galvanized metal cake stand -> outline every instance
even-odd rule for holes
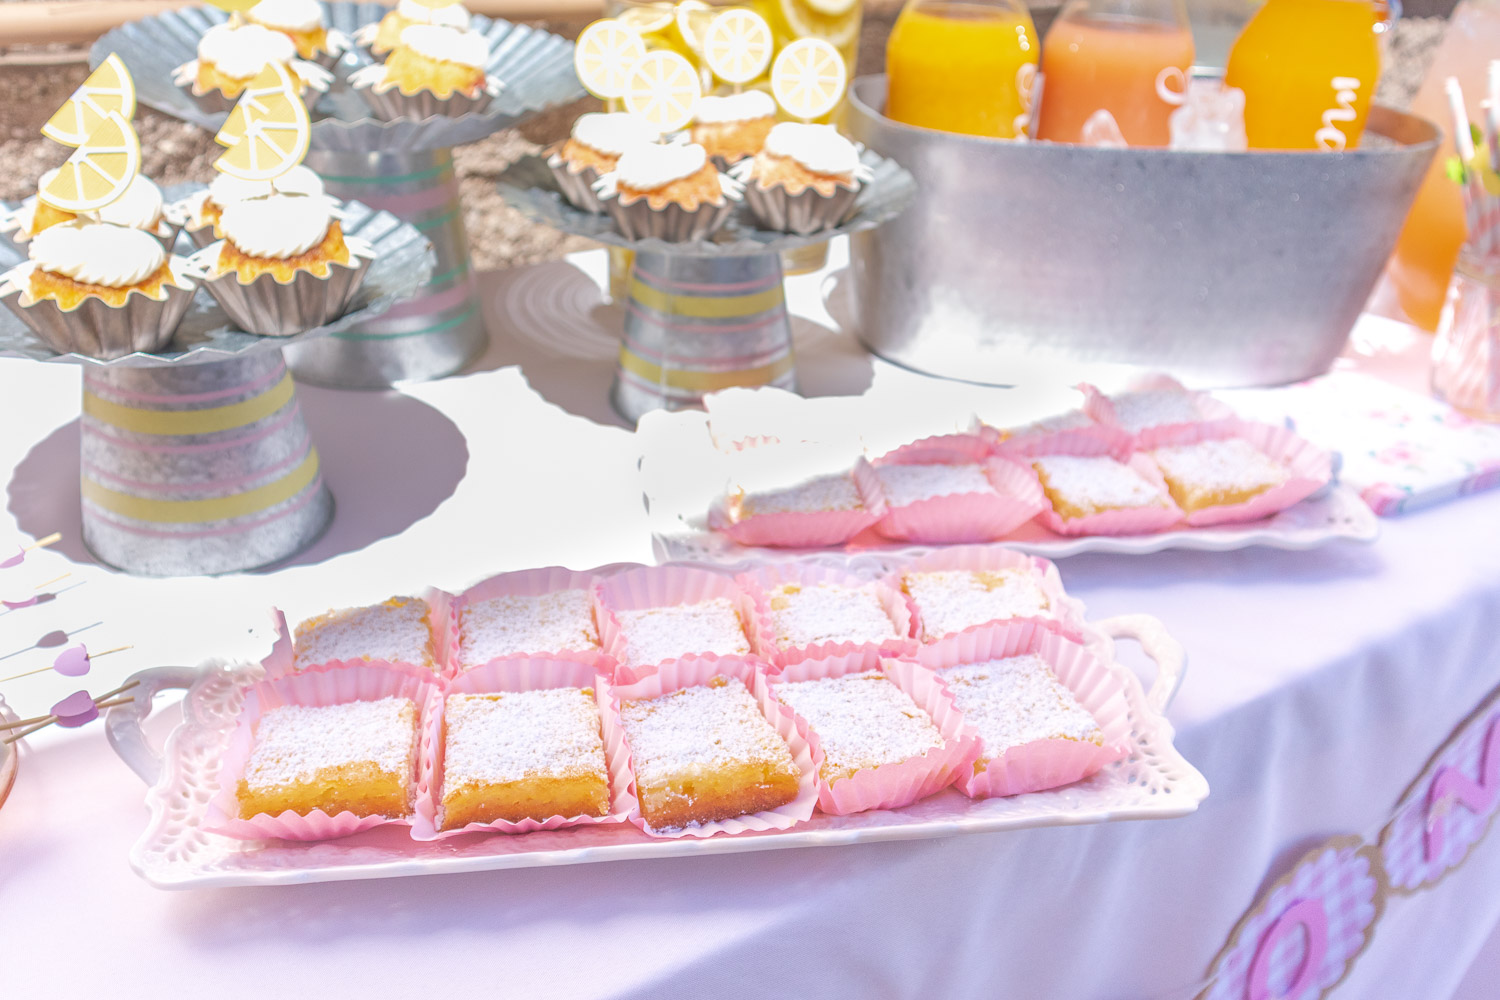
[[[758,229],[743,207],[709,240],[679,243],[622,237],[608,216],[587,213],[566,202],[542,156],[523,157],[501,174],[499,190],[509,204],[537,222],[634,251],[617,372],[610,394],[613,407],[631,423],[650,411],[698,406],[707,393],[736,386],[774,386],[795,391],[797,386],[791,331],[785,301],[781,253],[878,226],[900,214],[915,197],[916,186],[910,174],[895,162],[865,151],[861,160],[874,174],[860,192],[853,215],[838,228],[806,237]]]
[[[424,234],[386,212],[349,202],[341,219],[345,233],[371,242],[377,252],[351,310],[337,322],[291,337],[262,337],[236,330],[208,292],[200,289],[173,341],[159,354],[134,353],[108,362],[78,354],[59,354],[42,344],[10,309],[0,309],[0,355],[83,367],[80,470],[82,539],[98,561],[139,576],[173,576],[226,573],[256,568],[286,559],[312,544],[330,524],[334,501],[321,475],[318,454],[299,408],[282,349],[361,328],[409,302],[431,278],[435,258]],[[25,259],[25,251],[0,237],[0,271]],[[190,192],[180,186],[167,194],[182,198]]]
[[[457,372],[485,349],[487,341],[453,164],[452,150],[519,123],[549,107],[585,96],[572,67],[572,42],[547,32],[475,15],[472,29],[486,35],[492,46],[487,72],[503,81],[504,89],[483,114],[383,121],[372,118],[367,104],[345,84],[350,73],[370,61],[364,52],[349,53],[334,67],[335,84],[312,110],[314,121],[306,165],[322,176],[329,194],[383,209],[415,225],[433,243],[438,263],[428,283],[414,298],[373,321],[357,324],[328,337],[287,348],[286,359],[299,380],[343,388],[385,388],[401,382],[438,378]],[[94,66],[115,51],[132,71],[141,103],[214,132],[226,115],[207,113],[171,81],[172,69],[195,58],[198,38],[229,16],[215,7],[174,9],[113,29],[95,43],[89,57]],[[324,2],[327,26],[352,37],[362,26],[376,22],[392,8],[378,3]]]

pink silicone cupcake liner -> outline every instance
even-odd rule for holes
[[[793,713],[773,697],[766,676],[757,661],[739,657],[724,657],[713,660],[703,659],[668,661],[656,673],[632,682],[607,685],[610,711],[618,718],[621,705],[627,701],[653,698],[675,691],[708,683],[715,676],[733,677],[744,683],[756,700],[765,716],[788,746],[800,773],[799,792],[793,801],[777,808],[729,819],[668,830],[656,830],[647,825],[640,811],[633,769],[629,791],[637,802],[629,820],[649,836],[668,838],[694,837],[707,838],[719,833],[731,834],[787,830],[809,819],[818,800],[817,769],[812,750]]]
[[[453,626],[452,596],[435,588],[428,588],[417,596],[428,604],[428,619],[435,662],[435,666],[430,669],[423,665],[401,661],[386,663],[389,668],[429,681],[448,675]],[[269,658],[265,662],[268,676],[304,671],[328,665],[345,665],[364,662],[387,662],[376,660],[329,661],[325,664],[309,664],[299,667],[296,663],[292,634],[283,612],[273,608],[272,614],[281,634],[273,650],[274,664]],[[284,640],[286,656],[282,658],[275,652]]]
[[[887,538],[926,544],[946,544],[988,541],[1002,537],[1036,517],[1048,506],[1036,477],[1026,468],[1004,458],[994,456],[983,460],[985,474],[996,492],[992,493],[972,492],[935,497],[898,507],[887,505],[887,513],[876,525],[876,531]],[[949,464],[941,461],[922,462],[914,456],[911,462],[889,462],[882,458],[880,465],[909,464]]]
[[[208,803],[204,824],[207,831],[241,839],[320,840],[341,837],[385,824],[411,824],[411,817],[358,816],[348,810],[331,816],[319,809],[303,815],[288,810],[276,815],[262,813],[248,819],[239,817],[237,786],[251,754],[254,728],[266,710],[286,705],[326,706],[391,697],[409,698],[423,713],[431,707],[431,696],[440,689],[434,677],[422,678],[382,661],[351,663],[329,663],[294,674],[260,682],[248,691],[237,727],[225,749],[220,772],[220,789]],[[419,744],[413,784],[415,800],[426,792],[418,780],[423,768]],[[420,745],[426,722],[418,719],[418,739]]]
[[[424,720],[424,748],[420,781],[421,792],[415,804],[412,825],[413,840],[430,841],[476,832],[518,834],[578,825],[623,823],[636,808],[629,758],[616,713],[609,707],[602,676],[589,664],[572,659],[535,657],[495,659],[446,682]],[[439,829],[444,760],[443,717],[447,695],[530,691],[564,687],[592,688],[599,711],[611,793],[610,810],[605,816],[580,815],[572,816],[553,815],[543,820],[528,819],[517,822],[499,820],[488,823],[471,823],[457,829]]]
[[[980,770],[966,769],[955,785],[966,795],[977,798],[1013,795],[1056,787],[1081,780],[1128,754],[1132,730],[1128,703],[1115,669],[1084,647],[1040,627],[1036,622],[1016,622],[969,630],[922,649],[914,658],[922,667],[933,671],[961,664],[976,663],[1033,653],[1039,655],[1096,721],[1103,735],[1104,746],[1068,739],[1040,740],[1009,749],[994,757]],[[977,730],[965,723],[964,732],[978,738]],[[948,688],[939,677],[937,684]]]
[[[594,574],[570,570],[564,567],[553,566],[499,574],[470,587],[451,601],[451,609],[447,660],[449,677],[485,664],[465,665],[462,660],[461,616],[464,606],[504,596],[538,596],[559,591],[580,589],[589,591],[594,608],[595,630],[599,630],[600,612],[594,599],[601,577]],[[598,651],[538,650],[507,655],[500,659],[521,658],[544,658],[572,660],[589,664],[602,671],[613,671],[613,662],[606,657],[601,646]]]
[[[753,598],[755,613],[751,637],[752,649],[777,669],[809,658],[824,658],[872,648],[884,656],[902,656],[916,648],[915,617],[912,604],[900,588],[899,579],[889,576],[871,581],[834,568],[778,562],[737,577],[738,584]],[[806,587],[827,583],[858,587],[874,586],[876,595],[897,633],[897,637],[879,643],[827,642],[783,649],[778,647],[771,615],[769,592],[782,583],[796,583]]]
[[[1085,413],[1102,425],[1118,431],[1130,439],[1136,450],[1148,450],[1170,442],[1173,434],[1184,429],[1203,426],[1222,427],[1238,420],[1237,414],[1226,404],[1205,393],[1188,390],[1179,382],[1164,373],[1145,377],[1132,383],[1127,392],[1176,392],[1191,397],[1195,408],[1201,416],[1200,420],[1189,423],[1166,424],[1145,428],[1133,433],[1119,426],[1114,406],[1109,397],[1094,386],[1084,383],[1079,386],[1086,396]]]
[[[934,675],[911,660],[883,659],[877,652],[863,651],[836,657],[804,661],[787,667],[772,685],[772,693],[782,683],[837,677],[878,668],[932,718],[944,740],[943,745],[904,761],[863,769],[830,785],[818,774],[818,808],[835,816],[879,809],[897,809],[942,790],[970,768],[980,749],[977,735],[965,732],[950,693],[937,682]],[[813,761],[820,771],[825,757],[815,730],[799,715],[794,715],[797,727],[812,749]]]
[[[1057,568],[1051,561],[1019,552],[1000,545],[970,545],[951,547],[911,559],[900,568],[904,572],[929,572],[948,571],[995,572],[1010,570],[1030,574],[1038,581],[1049,605],[1047,616],[1039,618],[1023,617],[1004,621],[1034,621],[1075,641],[1082,641],[1084,636],[1083,608],[1080,602],[1066,594]],[[914,615],[913,634],[921,642],[924,633],[920,605],[909,598]],[[968,626],[968,631],[994,624],[990,622]]]
[[[1106,456],[1127,464],[1157,488],[1166,505],[1113,510],[1071,519],[1061,518],[1049,502],[1037,519],[1053,532],[1066,536],[1143,534],[1161,531],[1183,521],[1184,514],[1173,501],[1158,468],[1145,454],[1131,451],[1124,445],[1104,434],[1076,436],[1055,448],[1039,448],[1033,443],[1008,443],[1000,451],[1028,469],[1040,488],[1040,480],[1031,464],[1031,459],[1047,455]]]
[[[1284,427],[1234,419],[1227,423],[1203,424],[1177,429],[1159,447],[1190,445],[1204,441],[1239,437],[1286,467],[1291,474],[1286,481],[1241,503],[1203,508],[1186,515],[1186,522],[1193,526],[1205,526],[1223,523],[1252,521],[1270,516],[1294,505],[1328,484],[1332,477],[1332,453],[1317,446]]]
[[[872,462],[876,466],[891,464],[947,464],[980,463],[990,456],[992,450],[991,443],[978,431],[971,433],[935,435],[914,441],[886,453]]]
[[[613,680],[619,683],[631,683],[655,672],[662,664],[631,663],[627,654],[627,638],[623,632],[616,612],[695,603],[717,598],[727,598],[733,603],[748,643],[756,616],[753,599],[739,587],[732,576],[701,568],[669,565],[628,570],[608,578],[596,588],[596,615],[605,652],[612,660]],[[715,661],[723,658],[716,654],[701,652],[682,657]]]
[[[717,501],[709,511],[709,524],[712,529],[724,534],[739,545],[794,548],[815,548],[841,545],[878,522],[885,513],[883,493],[869,463],[860,458],[851,472],[864,507],[858,510],[768,513],[736,520],[730,513],[725,500]]]

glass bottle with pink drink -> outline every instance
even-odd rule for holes
[[[1169,115],[1183,101],[1195,51],[1193,38],[1181,0],[1069,0],[1043,39],[1041,63],[1042,81],[1037,138],[1062,142],[1080,142],[1087,122],[1101,111],[1108,112],[1130,146],[1167,146],[1170,141]]]

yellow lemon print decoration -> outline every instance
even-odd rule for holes
[[[307,151],[310,139],[310,121],[306,107],[284,69],[277,64],[269,64],[250,84],[215,139],[230,148],[213,164],[220,172],[247,181],[271,180],[282,175],[300,163]]]
[[[839,52],[829,42],[813,38],[803,38],[788,44],[776,57],[770,76],[772,95],[780,106],[792,117],[806,121],[817,119],[833,110],[842,98],[847,82],[847,68]]]
[[[41,200],[58,209],[76,214],[103,208],[121,197],[140,169],[140,146],[138,137],[131,124],[118,113],[112,111],[105,116],[98,128],[76,149],[51,180],[39,188],[38,195]]]
[[[67,146],[76,147],[83,145],[112,111],[128,122],[133,118],[136,107],[136,90],[130,73],[118,55],[111,53],[44,125],[41,132],[46,137]]]
[[[646,46],[639,33],[617,20],[605,19],[590,24],[580,35],[575,46],[574,57],[575,70],[584,87],[595,96],[607,100],[623,97],[631,67],[646,55]]]
[[[692,120],[696,106],[702,94],[702,85],[698,73],[687,59],[675,52],[660,50],[648,54],[634,65],[629,74],[623,99],[626,110],[643,118],[661,134],[682,129]]]
[[[723,81],[733,84],[742,84],[758,78],[769,64],[773,51],[773,38],[770,26],[758,13],[744,9],[729,9],[715,16],[709,25],[703,39],[703,57],[710,70]]]

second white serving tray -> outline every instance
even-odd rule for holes
[[[592,825],[513,836],[478,834],[429,843],[412,841],[405,827],[387,826],[346,838],[322,842],[242,841],[209,833],[202,828],[208,802],[219,787],[219,760],[234,730],[247,689],[263,675],[259,664],[210,661],[198,667],[164,667],[141,672],[134,702],[111,709],[105,724],[112,747],[148,784],[149,823],[129,855],[133,870],[162,889],[299,883],[837,845],[1131,819],[1161,819],[1191,814],[1208,794],[1207,780],[1177,752],[1165,712],[1184,675],[1183,649],[1154,618],[1134,614],[1083,625],[1086,644],[1112,666],[1124,686],[1131,724],[1130,754],[1088,779],[1062,788],[1006,798],[970,800],[952,788],[903,808],[835,817],[816,812],[811,820],[788,831],[694,839],[651,838],[632,825]],[[156,692],[184,688],[183,720],[170,734],[161,753],[150,746],[141,727]],[[1157,666],[1149,693],[1114,654],[1115,639],[1135,639]],[[807,561],[837,564],[869,579],[885,574],[900,560],[882,554],[853,557],[826,554]],[[1068,597],[1067,617],[1082,620],[1082,604]],[[633,567],[619,564],[594,571],[606,574]],[[727,569],[737,572],[753,568],[758,562],[745,562]]]

